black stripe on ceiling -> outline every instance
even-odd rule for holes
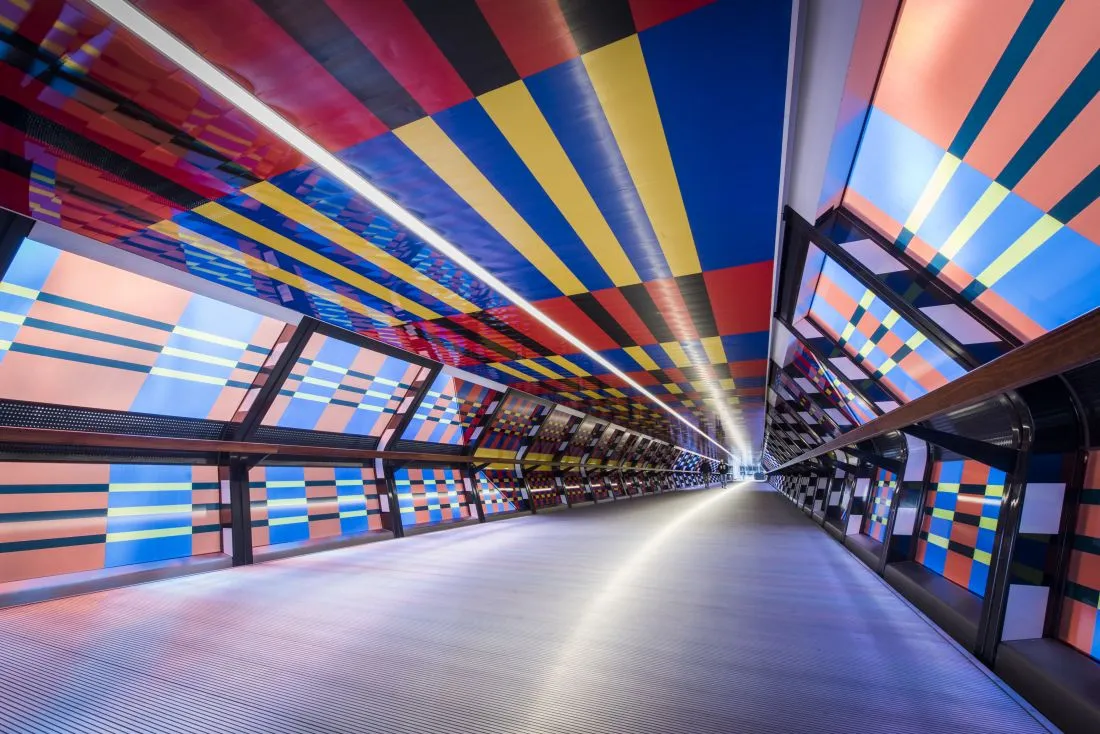
[[[662,343],[679,342],[668,326],[652,298],[643,283],[621,287],[620,290],[634,311],[657,340]]]
[[[480,95],[519,80],[519,75],[474,0],[405,0],[407,5],[475,96]]]
[[[454,322],[449,317],[432,320],[432,323],[440,326],[472,342],[480,345],[491,351],[501,355],[501,361],[515,360],[520,358],[517,353],[466,327]],[[431,339],[433,334],[422,332],[425,339]]]
[[[702,273],[677,277],[675,280],[699,337],[706,338],[718,336],[719,333],[705,281]]]
[[[7,171],[22,179],[28,181],[28,186],[33,163],[22,156],[16,155],[0,148],[0,170]]]
[[[554,353],[533,339],[523,334],[512,326],[485,311],[480,311],[469,314],[473,318],[534,352],[539,356],[546,356]]]
[[[593,294],[587,292],[568,297],[592,321],[621,347],[636,346],[636,343],[611,314],[607,311]]]
[[[579,51],[583,54],[622,39],[635,33],[635,26],[628,0],[559,0],[559,5]]]
[[[183,209],[191,209],[207,202],[206,198],[78,134],[55,122],[28,110],[9,98],[0,96],[0,119],[29,138],[56,149],[86,164],[151,193],[165,201]]]
[[[422,118],[427,114],[359,39],[323,1],[303,2],[296,0],[255,0],[256,4],[315,59],[343,86],[388,127],[393,129]]]

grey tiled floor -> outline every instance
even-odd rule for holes
[[[476,526],[0,611],[0,732],[502,732],[658,732],[1044,732],[1015,701],[786,500],[761,485],[745,484],[722,490],[671,494]]]

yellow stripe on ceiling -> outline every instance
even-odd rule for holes
[[[398,325],[403,323],[394,317],[371,308],[351,298],[332,291],[278,267],[263,260],[241,252],[193,231],[183,228],[168,219],[151,225],[150,229],[174,240],[183,242],[195,248],[237,264],[255,273],[272,279],[331,302],[351,311],[388,325]]]
[[[1048,214],[1045,214],[1037,221],[992,262],[977,278],[979,282],[987,287],[991,287],[1008,272],[1014,268],[1055,234],[1064,227],[1061,222]]]
[[[659,365],[639,346],[624,347],[625,352],[646,371],[655,371],[660,369]]]
[[[551,355],[546,358],[552,362],[562,367],[576,376],[581,377],[587,377],[591,375],[572,362],[558,355]]]
[[[940,254],[949,259],[953,259],[981,226],[986,221],[1009,194],[1009,189],[1000,184],[993,182],[951,233],[940,250]]]
[[[533,371],[543,375],[551,379],[560,379],[563,377],[531,359],[522,359],[517,361],[517,363]]]
[[[604,112],[673,275],[678,276],[699,273],[701,268],[697,251],[638,37],[634,35],[581,56]]]
[[[489,366],[505,373],[521,379],[527,382],[535,382],[536,378],[519,371],[503,363],[494,363]]]
[[[478,97],[479,102],[574,230],[617,287],[639,283],[639,276],[547,122],[523,82],[518,81]]]
[[[703,347],[712,365],[717,364],[727,364],[728,360],[720,337],[708,337],[701,340]]]
[[[437,313],[377,283],[369,278],[335,262],[312,250],[214,202],[195,207],[194,212],[216,223],[286,255],[422,319],[433,319],[441,317]]]
[[[431,118],[427,117],[392,131],[399,139],[521,254],[566,295],[574,295],[588,291],[583,284]]]
[[[673,362],[676,368],[691,367],[692,363],[685,353],[681,345],[678,342],[660,343],[662,348]]]
[[[677,384],[673,383],[665,383],[664,386],[670,393],[675,394],[683,394],[682,390]]]
[[[242,192],[289,218],[299,223],[384,271],[390,273],[444,303],[463,313],[480,311],[478,307],[429,277],[301,201],[266,181],[246,188]]]
[[[924,188],[916,204],[904,224],[905,228],[914,233],[918,231],[932,210],[950,181],[962,161],[949,153],[945,153]]]

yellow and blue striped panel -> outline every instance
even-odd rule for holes
[[[221,552],[220,493],[217,466],[126,464],[76,464],[13,462],[0,465],[0,582],[54,576]]]

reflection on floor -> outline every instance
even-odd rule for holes
[[[0,612],[0,732],[500,732],[692,732],[1044,732],[1025,710],[836,543],[765,486],[748,483],[721,490],[679,493],[517,519],[155,583]]]

